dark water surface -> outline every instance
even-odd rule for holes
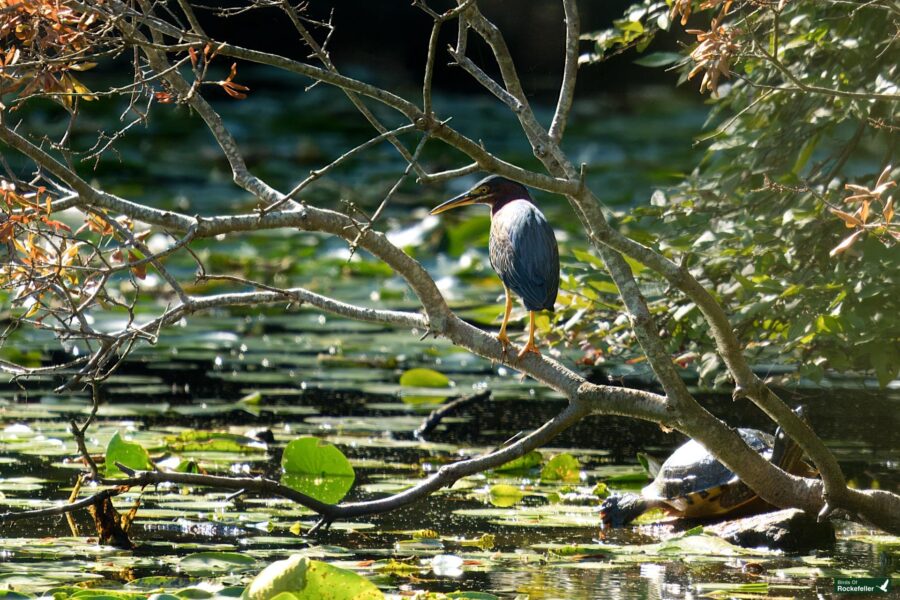
[[[896,576],[897,539],[875,546],[859,536],[869,533],[857,526],[842,525],[838,545],[801,556],[761,553],[716,556],[714,549],[657,553],[650,547],[611,556],[559,556],[547,551],[552,546],[654,544],[675,535],[669,526],[647,526],[600,532],[593,484],[611,477],[640,474],[634,452],[643,449],[662,456],[682,439],[652,425],[619,418],[593,417],[556,439],[544,457],[566,451],[580,459],[582,474],[579,484],[541,484],[537,474],[475,476],[410,507],[306,536],[315,517],[285,501],[244,496],[229,500],[225,491],[145,489],[132,536],[139,546],[132,553],[93,546],[87,538],[73,538],[62,518],[3,526],[5,552],[0,574],[30,574],[15,589],[34,591],[102,574],[104,588],[153,575],[186,576],[178,560],[199,550],[234,550],[256,558],[255,570],[294,551],[326,559],[373,577],[388,590],[487,590],[503,597],[556,598],[683,598],[699,596],[704,584],[769,582],[769,596],[813,597],[830,594],[832,576],[841,573]],[[457,351],[447,343],[344,321],[321,318],[309,310],[287,315],[260,317],[202,317],[163,336],[156,348],[143,348],[104,389],[105,402],[89,442],[91,451],[100,453],[114,431],[120,431],[162,457],[164,436],[195,429],[220,429],[240,434],[269,429],[280,445],[300,435],[318,435],[338,445],[352,459],[358,479],[347,500],[361,500],[400,490],[448,461],[494,448],[519,431],[532,429],[564,407],[564,400],[505,369]],[[0,399],[5,428],[0,434],[3,503],[11,510],[44,506],[67,497],[79,465],[66,420],[86,413],[87,397],[54,395],[49,381],[28,383],[27,391],[6,385]],[[863,390],[857,388],[794,392],[808,408],[812,424],[839,456],[850,477],[861,485],[898,489],[897,394]],[[449,418],[422,443],[410,436],[433,405],[404,402],[410,391],[397,384],[400,372],[412,366],[429,366],[448,374],[454,387],[430,392],[455,396],[490,388],[493,397]],[[269,452],[250,456],[199,451],[181,453],[211,472],[278,474]],[[737,424],[768,428],[756,411],[723,395],[700,395],[708,407]],[[525,497],[512,508],[493,507],[488,489],[498,483],[520,487]],[[387,558],[405,559],[420,569],[398,576],[377,573]],[[466,543],[493,535],[493,546],[481,550]],[[217,574],[214,581],[239,584],[240,573]],[[744,574],[748,562],[762,565],[763,575]],[[239,403],[241,397],[260,392],[259,405]],[[439,539],[413,539],[423,529],[434,530]],[[83,536],[93,533],[84,515],[78,516]],[[137,490],[116,501],[126,511]]]

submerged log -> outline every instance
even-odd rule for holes
[[[764,547],[791,552],[803,552],[811,549],[831,546],[835,541],[835,533],[831,522],[817,522],[816,517],[796,509],[787,509],[779,511],[755,515],[706,526],[706,531],[713,533],[736,545],[747,547]]]

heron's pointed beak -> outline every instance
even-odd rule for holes
[[[457,207],[469,205],[482,201],[482,198],[476,195],[470,190],[459,195],[444,202],[430,211],[430,215],[435,215]]]

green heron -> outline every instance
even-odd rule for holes
[[[535,312],[545,310],[553,311],[558,292],[560,271],[558,247],[552,227],[534,203],[527,189],[521,184],[499,176],[489,176],[476,184],[469,190],[441,204],[432,210],[430,214],[437,214],[456,207],[478,203],[491,205],[491,225],[489,241],[489,253],[491,265],[503,281],[506,300],[505,311],[498,338],[505,348],[510,342],[506,330],[512,308],[511,290],[521,297],[530,317],[528,342],[518,355],[520,359],[528,352],[541,354],[534,342],[535,328]]]

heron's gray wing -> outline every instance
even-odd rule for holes
[[[557,296],[559,284],[559,260],[558,247],[552,228],[537,208],[529,202],[512,202],[497,212],[492,222],[490,249],[491,264],[500,276],[506,286],[522,298],[527,309],[535,311],[544,309],[552,310]]]

